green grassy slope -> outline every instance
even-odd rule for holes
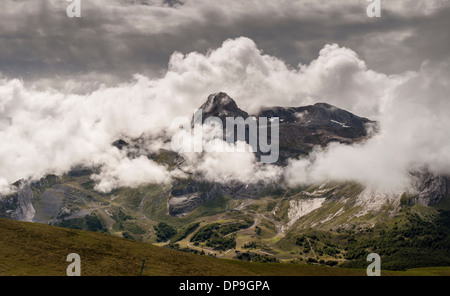
[[[302,264],[275,264],[251,263],[233,260],[228,260],[180,252],[143,243],[129,240],[105,234],[61,228],[42,224],[31,223],[0,219],[0,275],[56,275],[65,276],[68,263],[65,258],[70,253],[78,253],[81,257],[81,263],[82,275],[117,275],[134,276],[140,274],[141,260],[145,258],[147,263],[144,275],[161,275],[165,276],[176,275],[182,276],[213,275],[277,275],[281,276],[302,275],[365,275],[365,270],[344,269]],[[432,269],[428,268],[423,272],[419,269],[412,270],[410,274],[417,275],[423,274],[430,275],[450,275],[450,268]],[[410,272],[386,272],[386,275],[406,275]]]
[[[0,275],[65,275],[67,266],[66,257],[69,253],[78,253],[81,257],[81,263],[82,275],[127,275],[132,276],[140,274],[141,260],[145,258],[148,266],[143,275],[288,275],[301,275],[312,274],[337,275],[342,273],[346,275],[360,275],[364,272],[349,269],[341,271],[331,268],[323,267],[277,264],[259,264],[219,259],[207,256],[202,256],[175,251],[168,249],[104,234],[62,228],[46,225],[0,219]]]

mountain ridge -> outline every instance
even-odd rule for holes
[[[279,117],[280,153],[280,158],[276,163],[280,165],[286,165],[289,158],[296,158],[307,155],[311,152],[314,146],[318,145],[324,147],[332,142],[336,142],[344,144],[352,144],[367,139],[368,135],[367,129],[368,127],[377,129],[377,123],[366,118],[360,117],[344,110],[326,103],[317,103],[313,105],[298,107],[265,107],[255,114],[250,114],[239,108],[236,102],[227,94],[222,92],[209,95],[206,102],[200,106],[199,110],[202,110],[202,123],[209,117],[215,117],[221,119],[224,130],[226,129],[226,117],[236,118],[241,116],[243,119],[252,118],[258,123],[260,117],[270,118]],[[245,141],[249,143],[250,136],[248,126],[245,124]],[[259,150],[255,152],[258,158],[261,154]],[[270,132],[267,139],[270,141]]]

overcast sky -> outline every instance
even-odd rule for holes
[[[425,169],[437,174],[450,174],[450,99],[450,6],[449,1],[381,0],[381,18],[368,18],[365,10],[370,3],[364,0],[229,0],[225,1],[203,0],[160,1],[156,0],[81,0],[81,18],[70,18],[65,14],[69,2],[61,0],[3,0],[0,22],[0,194],[11,192],[10,184],[21,178],[39,178],[49,173],[62,174],[79,163],[103,167],[101,172],[93,177],[98,183],[98,189],[106,192],[118,186],[135,186],[147,182],[166,183],[183,172],[171,172],[146,158],[129,159],[110,145],[120,137],[137,137],[143,134],[155,134],[167,127],[175,116],[192,116],[192,110],[201,105],[209,94],[222,91],[231,95],[241,108],[253,113],[262,106],[297,106],[319,102],[326,102],[380,122],[381,132],[363,145],[346,146],[336,145],[315,153],[312,159],[292,160],[285,174],[277,168],[256,164],[253,155],[230,157],[210,154],[203,158],[192,157],[185,170],[193,172],[201,168],[208,174],[208,180],[217,181],[225,175],[231,180],[257,181],[284,177],[293,184],[331,180],[354,180],[366,183],[404,185],[410,170]],[[245,164],[245,169],[236,169],[236,164]]]
[[[53,86],[62,79],[75,79],[89,81],[114,83],[130,80],[134,73],[157,76],[166,71],[169,58],[174,51],[185,53],[196,51],[204,53],[209,49],[219,47],[225,39],[244,36],[253,40],[264,53],[278,57],[295,68],[299,63],[306,64],[316,58],[319,51],[325,44],[335,43],[353,49],[370,68],[388,74],[417,69],[424,60],[440,60],[449,56],[450,38],[447,30],[450,26],[450,12],[449,1],[382,0],[382,18],[368,18],[365,13],[369,2],[362,0],[331,1],[327,0],[229,0],[225,1],[197,0],[164,1],[154,0],[81,0],[81,18],[68,18],[65,11],[69,3],[63,0],[3,0],[0,15],[0,71],[3,76],[11,78],[21,77],[27,81],[45,80]]]

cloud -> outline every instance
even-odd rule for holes
[[[196,52],[185,55],[177,52],[171,57],[168,76],[176,77],[180,82],[178,88],[187,87],[198,92],[205,90],[212,93],[219,89],[226,89],[229,94],[237,100],[238,105],[252,113],[256,113],[261,106],[291,106],[302,105],[319,101],[326,101],[364,116],[377,116],[387,99],[388,95],[396,85],[409,77],[408,73],[397,75],[387,75],[368,69],[366,65],[353,50],[333,44],[327,45],[319,52],[319,57],[307,65],[301,65],[296,69],[288,67],[282,60],[262,53],[251,39],[243,37],[225,41],[221,47],[204,55]],[[185,86],[181,81],[189,81],[189,86]]]
[[[352,180],[397,186],[406,182],[409,170],[426,168],[436,173],[448,174],[450,161],[448,153],[450,144],[446,133],[449,129],[449,103],[448,96],[449,60],[424,62],[419,70],[389,75],[370,69],[361,57],[352,49],[334,44],[325,45],[314,60],[307,64],[301,64],[296,68],[288,66],[282,59],[263,53],[251,38],[227,39],[221,46],[206,53],[193,52],[186,54],[176,52],[171,56],[167,71],[157,79],[142,75],[135,75],[132,81],[109,87],[104,85],[86,94],[73,94],[49,88],[36,88],[19,79],[3,78],[0,83],[0,176],[2,191],[10,190],[8,185],[22,178],[39,178],[49,173],[61,174],[78,164],[100,166],[100,173],[94,176],[98,190],[107,191],[119,186],[136,186],[145,182],[167,183],[176,173],[143,157],[129,159],[126,155],[111,151],[111,143],[121,137],[137,138],[143,135],[157,136],[168,128],[175,117],[182,116],[191,118],[194,110],[204,102],[209,94],[224,91],[234,98],[242,109],[255,113],[261,106],[300,106],[320,101],[329,103],[380,122],[381,132],[365,143],[351,146],[331,145],[322,151],[315,151],[309,159],[293,160],[285,173],[285,179],[291,184],[329,180]],[[188,159],[185,169],[185,173],[200,173],[210,181],[239,180],[245,182],[257,182],[261,180],[275,180],[282,175],[278,167],[258,165],[252,153],[232,154],[211,152]]]
[[[108,154],[112,142],[123,136],[137,137],[146,132],[160,131],[161,126],[167,126],[170,116],[177,114],[177,108],[173,107],[170,114],[171,105],[164,102],[166,95],[158,98],[151,94],[150,80],[138,75],[133,82],[123,84],[113,88],[102,88],[86,96],[70,95],[51,90],[43,91],[38,91],[26,88],[21,80],[4,80],[0,82],[0,135],[1,143],[0,149],[0,176],[6,179],[11,183],[22,178],[39,178],[49,173],[61,174],[77,164],[90,164],[97,155]]]
[[[180,168],[185,172],[197,175],[197,177],[207,181],[225,184],[232,182],[237,183],[251,184],[262,183],[268,184],[279,180],[282,175],[282,169],[274,165],[270,165],[259,163],[248,144],[244,142],[237,142],[233,144],[229,144],[220,139],[206,140],[204,144],[205,149],[203,153],[195,153],[191,152],[181,153],[187,162]]]
[[[11,185],[5,178],[0,178],[0,198],[1,200],[2,196],[6,196],[14,193],[18,190],[17,189],[16,187]]]
[[[326,44],[336,43],[351,48],[361,56],[372,69],[389,73],[400,73],[409,69],[416,69],[426,56],[430,59],[438,59],[448,55],[449,38],[444,28],[448,27],[449,1],[440,0],[419,2],[413,0],[383,1],[383,16],[378,21],[368,18],[365,12],[368,2],[364,0],[328,1],[302,0],[253,0],[243,1],[235,0],[221,1],[191,0],[181,1],[184,5],[167,5],[177,1],[144,1],[110,0],[82,1],[82,18],[70,18],[66,16],[67,1],[31,1],[3,0],[2,4],[4,8],[0,13],[0,69],[8,79],[23,77],[29,83],[44,89],[49,86],[71,93],[85,93],[94,90],[102,83],[111,86],[130,79],[136,72],[151,77],[158,77],[165,72],[168,60],[174,51],[204,53],[210,48],[218,48],[225,39],[247,36],[253,40],[268,54],[278,57],[294,67],[300,62],[306,64],[315,59],[318,51]],[[398,40],[397,34],[408,37]],[[436,45],[429,49],[430,40]]]
[[[317,150],[308,157],[298,160],[292,160],[286,171],[286,179],[291,184],[302,184],[322,182],[331,180],[344,181],[352,180],[390,190],[404,189],[409,186],[410,178],[409,172],[426,171],[438,175],[450,175],[449,167],[450,163],[450,139],[446,135],[450,125],[450,101],[448,97],[450,73],[450,60],[437,63],[425,62],[418,73],[413,74],[407,81],[398,84],[389,94],[389,102],[379,116],[381,127],[380,133],[364,143],[348,146],[333,144],[322,150]]]
[[[117,150],[109,155],[101,155],[101,159],[95,161],[97,164],[102,164],[101,171],[97,174],[92,174],[91,179],[98,182],[94,188],[96,191],[107,193],[112,191],[113,189],[123,187],[136,187],[145,184],[169,184],[172,179],[171,173],[167,169],[166,167],[158,164],[144,156],[142,156],[132,159],[123,156]]]

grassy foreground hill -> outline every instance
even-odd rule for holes
[[[146,259],[146,268],[143,275],[151,276],[155,275],[170,276],[210,276],[214,275],[237,276],[273,275],[280,276],[311,275],[324,275],[365,276],[365,270],[359,270],[300,264],[264,263],[252,263],[233,260],[229,260],[180,252],[169,249],[99,233],[62,228],[41,224],[0,219],[0,275],[47,275],[62,276],[66,275],[66,268],[70,263],[65,261],[68,253],[78,253],[81,257],[81,275],[108,276],[114,275],[133,276],[139,275],[142,259]],[[450,275],[450,268],[429,268],[412,270],[405,272],[384,272],[383,275]]]

